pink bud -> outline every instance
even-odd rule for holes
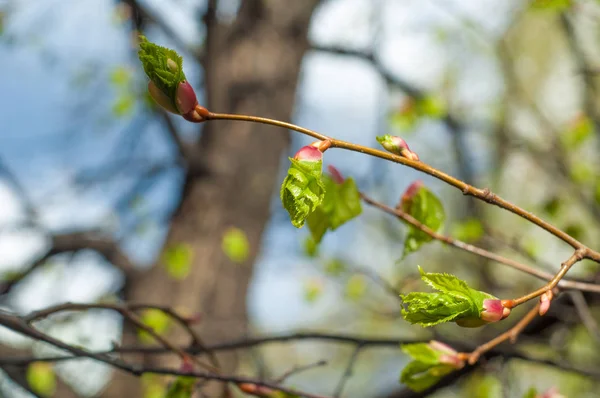
[[[342,175],[337,168],[331,165],[328,165],[328,170],[334,182],[338,184],[343,184],[344,180],[343,176]]]
[[[186,114],[193,110],[198,103],[197,98],[195,92],[193,88],[187,81],[182,81],[184,82],[179,83],[177,90],[176,104],[180,114]]]
[[[553,295],[552,291],[548,291],[544,293],[543,293],[540,299],[539,315],[541,316],[545,315],[548,311],[550,307],[551,302],[553,298]]]
[[[412,183],[409,186],[405,191],[401,198],[400,207],[405,211],[407,211],[410,205],[412,199],[419,191],[424,185],[421,180],[417,180]]]
[[[418,155],[415,152],[411,151],[408,145],[405,140],[397,136],[385,135],[377,138],[378,142],[388,151],[394,154],[402,156],[408,159],[418,161],[419,159]]]
[[[461,369],[465,364],[464,360],[459,357],[458,352],[451,347],[445,344],[435,340],[431,340],[428,344],[430,348],[441,353],[439,359],[440,363],[446,364],[451,366],[457,369]]]
[[[501,300],[497,299],[487,299],[483,301],[483,306],[484,310],[482,312],[480,316],[483,321],[488,322],[495,322],[499,321],[505,317],[504,314],[505,313],[504,308],[501,302]]]
[[[183,359],[183,361],[180,367],[180,371],[185,373],[189,373],[194,371],[194,366],[193,362],[191,358],[187,356],[186,355]]]
[[[323,156],[322,152],[317,148],[313,146],[310,145],[302,147],[294,156],[295,161],[296,160],[314,162],[321,161]]]

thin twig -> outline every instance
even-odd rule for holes
[[[482,257],[495,261],[531,275],[543,280],[552,281],[554,275],[550,273],[533,268],[527,265],[464,242],[454,238],[437,233],[407,213],[398,208],[392,208],[371,198],[363,193],[360,194],[364,202],[399,218],[430,236],[430,237],[443,243]],[[572,289],[600,293],[600,285],[596,284],[567,280],[560,280],[558,286],[567,289]]]
[[[538,314],[540,303],[538,302],[520,321],[507,331],[486,343],[481,345],[470,353],[461,353],[465,360],[468,360],[468,363],[472,365],[477,362],[481,355],[489,351],[505,341],[509,340],[514,344],[518,336],[521,332]]]
[[[478,199],[509,211],[542,228],[571,246],[575,249],[586,249],[586,258],[600,263],[600,253],[589,248],[564,231],[535,215],[517,206],[493,193],[488,189],[482,189],[474,187],[423,162],[410,159],[390,153],[341,140],[335,139],[314,131],[293,124],[272,119],[254,116],[233,114],[213,113],[201,107],[197,107],[197,113],[202,115],[201,121],[220,120],[229,120],[251,122],[272,125],[296,131],[322,141],[328,142],[330,148],[338,148],[361,153],[404,165],[432,176],[458,189],[465,195],[473,196]]]
[[[341,396],[345,385],[348,380],[352,375],[354,366],[361,351],[363,347],[362,345],[356,345],[349,359],[346,367],[344,372],[337,385],[334,393],[332,398],[337,398]]]

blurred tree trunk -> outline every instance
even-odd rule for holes
[[[247,329],[246,300],[247,287],[265,224],[269,216],[269,208],[282,156],[289,143],[288,133],[271,127],[248,123],[212,122],[204,125],[199,147],[203,172],[188,175],[181,205],[172,222],[166,246],[185,244],[193,249],[192,270],[184,280],[175,280],[168,275],[163,264],[159,262],[127,287],[126,299],[130,301],[166,305],[191,313],[201,314],[202,320],[198,328],[204,341],[212,343],[243,336]],[[248,0],[243,2],[235,20],[227,25],[217,21],[210,9],[206,21],[208,34],[204,64],[208,108],[214,111],[253,114],[289,121],[293,107],[300,65],[308,45],[306,37],[310,18],[318,0],[291,1],[287,0]],[[221,249],[222,234],[231,226],[245,231],[250,243],[250,255],[242,266],[232,263]],[[118,373],[108,388],[104,397],[141,397],[140,382],[128,375]],[[159,366],[179,366],[181,361],[174,357],[148,357],[125,358]],[[233,372],[237,359],[231,354],[219,357],[223,372]],[[168,338],[181,344],[190,343],[184,332],[172,330]],[[135,332],[125,328],[124,344],[136,343]]]

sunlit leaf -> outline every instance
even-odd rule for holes
[[[191,398],[194,391],[194,386],[196,381],[195,378],[187,376],[178,376],[174,382],[171,385],[166,393],[165,398]]]
[[[410,215],[437,233],[442,227],[445,220],[445,214],[443,206],[439,199],[426,187],[421,186],[412,197],[402,201],[402,210]],[[408,225],[408,233],[405,240],[404,247],[404,256],[418,250],[423,244],[431,241],[432,237],[412,225]]]
[[[459,240],[467,242],[474,242],[478,240],[483,236],[484,232],[483,226],[480,220],[474,218],[458,223],[454,224],[452,228],[452,236]]]
[[[576,148],[580,146],[592,137],[593,129],[594,129],[592,120],[584,114],[580,114],[571,122],[567,128],[561,135],[561,139],[563,143],[567,148],[572,149]]]
[[[349,178],[345,179],[341,184],[335,182],[329,175],[323,175],[322,179],[325,189],[325,194],[322,202],[307,218],[308,226],[316,243],[320,243],[321,240],[326,231],[332,231],[352,219],[359,215],[362,211],[359,192],[353,179]]]
[[[26,377],[27,381],[32,390],[42,397],[51,397],[56,392],[56,378],[55,373],[51,364],[42,362],[34,362],[27,367]]]
[[[533,0],[530,5],[531,9],[561,11],[568,9],[573,4],[573,0]]]
[[[122,66],[118,66],[113,69],[110,74],[110,80],[113,85],[119,88],[123,88],[127,86],[131,80],[131,71],[127,68]]]
[[[323,291],[323,285],[321,281],[317,279],[308,279],[304,284],[303,293],[304,291],[304,300],[308,303],[313,303],[318,300],[321,296]]]
[[[191,246],[185,243],[179,243],[181,244],[176,244],[169,247],[165,250],[162,256],[162,262],[165,264],[168,274],[175,279],[184,279],[190,273],[194,252]]]
[[[422,280],[440,293],[412,292],[406,295],[401,295],[403,302],[402,315],[404,319],[411,323],[427,327],[450,321],[458,322],[460,326],[472,327],[483,326],[486,322],[481,319],[484,309],[484,301],[497,299],[494,296],[471,288],[463,281],[453,275],[440,273],[427,273],[419,268]]]
[[[290,216],[292,224],[297,228],[301,228],[310,214],[315,211],[322,202],[325,195],[325,187],[321,179],[322,171],[322,161],[303,161],[290,158],[291,165],[281,187],[280,196],[283,206],[288,212]]]
[[[426,96],[418,100],[417,105],[420,114],[432,118],[437,119],[443,117],[446,113],[446,107],[445,103],[441,97],[435,96]]]
[[[538,394],[536,389],[535,387],[531,387],[525,394],[523,397],[524,398],[536,398]]]
[[[243,263],[248,257],[250,249],[250,245],[247,237],[243,230],[236,228],[230,228],[225,231],[222,240],[222,250],[230,260],[236,263]]]
[[[309,257],[316,257],[318,254],[319,245],[315,242],[314,238],[310,235],[305,238],[303,242],[304,253]]]
[[[141,317],[141,321],[146,325],[150,327],[156,334],[160,335],[164,335],[168,330],[171,324],[171,320],[169,316],[162,311],[157,309],[147,309],[142,312]],[[143,330],[138,330],[138,336],[142,342],[146,343],[150,343],[156,340],[147,332]]]
[[[183,61],[182,57],[174,50],[159,46],[148,41],[145,37],[140,36],[140,48],[138,55],[147,76],[154,84],[168,99],[171,103],[171,109],[177,109],[177,105],[176,101],[177,95],[177,91],[179,84],[186,81],[186,78],[182,68]]]
[[[113,114],[117,117],[124,117],[130,115],[133,111],[135,103],[135,98],[131,93],[125,92],[119,95],[114,103],[112,108]]]
[[[367,288],[367,284],[364,276],[357,274],[350,277],[347,282],[345,288],[345,297],[351,300],[355,301],[361,299],[365,295]]]
[[[342,274],[346,269],[346,265],[342,260],[338,259],[330,259],[325,265],[325,266],[324,270],[326,274],[333,276],[338,276]]]

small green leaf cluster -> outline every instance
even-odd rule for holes
[[[177,109],[176,97],[179,84],[187,80],[183,71],[183,59],[177,52],[171,49],[160,46],[148,41],[144,36],[140,36],[140,48],[138,55],[147,76],[162,93],[167,97],[171,104],[173,109]]]
[[[497,300],[494,296],[471,288],[463,281],[453,275],[442,273],[426,273],[419,267],[422,280],[438,292],[433,293],[413,292],[406,295],[401,295],[403,302],[402,315],[404,319],[411,323],[427,327],[433,326],[441,323],[453,321],[461,326],[470,327],[483,326],[486,322],[480,318],[484,309],[484,300]]]
[[[360,199],[360,195],[353,179],[349,177],[340,183],[335,182],[332,177],[326,175],[322,175],[322,181],[325,188],[325,194],[321,203],[307,218],[307,222],[314,241],[318,244],[327,231],[333,231],[343,224],[361,214],[362,210]]]
[[[421,223],[437,233],[443,227],[445,219],[445,212],[441,201],[427,188],[418,182],[414,182],[407,190],[402,199],[401,206],[402,211],[410,215]],[[408,233],[405,239],[403,257],[418,250],[424,244],[432,241],[432,237],[409,223],[408,228]]]
[[[280,195],[283,207],[288,211],[293,225],[300,229],[305,223],[308,223],[312,238],[310,251],[314,254],[318,245],[327,231],[333,231],[343,224],[357,216],[362,212],[360,200],[360,194],[352,178],[343,179],[337,170],[332,167],[332,176],[322,174],[322,153],[316,148],[307,145],[299,151],[294,158],[290,158],[291,163],[286,176],[281,186]]]
[[[403,370],[400,381],[415,391],[423,391],[435,384],[444,376],[464,366],[464,362],[458,357],[458,353],[450,347],[436,341],[428,343],[422,343],[406,344],[402,346],[402,350],[413,359]]]

